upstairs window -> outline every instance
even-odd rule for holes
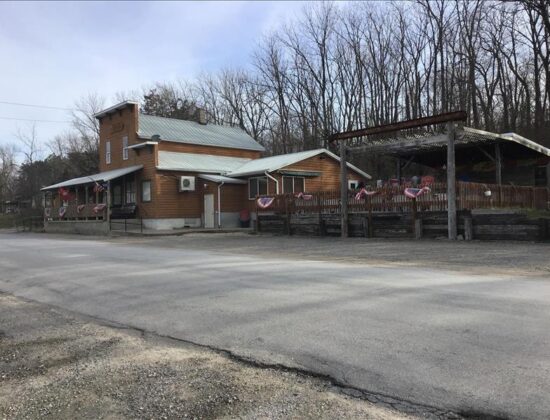
[[[111,164],[111,142],[109,141],[106,142],[105,154],[105,158],[106,164]]]
[[[122,152],[123,160],[128,160],[128,137],[126,136],[125,135],[122,139]]]
[[[249,182],[249,199],[254,199],[258,195],[268,195],[267,181],[267,177],[258,177],[256,178],[250,178],[248,182]]]
[[[305,191],[305,178],[301,177],[287,176],[283,176],[283,193],[297,193]]]

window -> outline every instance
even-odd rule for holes
[[[254,199],[258,195],[264,195],[268,194],[267,177],[260,177],[256,178],[249,178],[249,199]]]
[[[136,202],[136,198],[135,181],[131,180],[133,181],[127,181],[126,184],[126,204],[132,204]]]
[[[128,160],[128,137],[126,136],[125,135],[122,139],[122,150],[123,160]]]
[[[105,156],[106,164],[110,164],[111,162],[111,142],[109,141],[106,142]]]
[[[359,185],[359,182],[356,180],[348,180],[348,189],[353,190],[357,189]]]
[[[122,205],[122,186],[120,185],[117,185],[113,186],[113,204],[114,206],[118,206]]]
[[[283,193],[297,193],[305,191],[305,178],[301,177],[283,176]]]
[[[146,181],[142,181],[141,196],[141,201],[144,202],[150,202],[151,200],[151,181],[149,180],[144,180]]]

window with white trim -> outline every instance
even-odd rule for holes
[[[359,185],[359,181],[355,180],[348,180],[348,188],[349,190],[353,190],[357,189]]]
[[[128,160],[128,154],[129,156],[128,147],[128,137],[126,136],[125,135],[122,139],[122,150],[123,160]]]
[[[141,201],[144,202],[150,202],[151,200],[151,181],[149,180],[143,180],[141,186]]]
[[[106,142],[105,154],[105,158],[106,164],[111,164],[111,142],[109,141]]]
[[[267,177],[257,177],[255,178],[249,178],[248,183],[249,199],[254,199],[258,195],[267,195],[268,193]]]
[[[305,178],[303,177],[287,176],[283,176],[283,193],[289,194],[290,193],[299,193],[305,191]]]

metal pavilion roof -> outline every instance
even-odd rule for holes
[[[397,155],[408,155],[432,151],[445,148],[447,144],[447,134],[437,130],[430,130],[424,129],[395,134],[368,138],[352,140],[348,144],[351,150],[360,151],[378,152]],[[550,149],[523,137],[515,133],[504,133],[500,134],[467,127],[461,127],[457,132],[455,143],[456,148],[476,145],[480,146],[500,142],[505,142],[522,146],[533,151],[544,155],[550,157]]]

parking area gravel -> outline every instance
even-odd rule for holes
[[[352,418],[395,419],[412,417],[370,402],[344,394],[345,391],[324,380],[289,371],[258,367],[231,359],[221,353],[135,330],[104,324],[92,319],[46,305],[34,303],[0,293],[0,419],[96,419],[133,418],[154,419],[209,418]]]

